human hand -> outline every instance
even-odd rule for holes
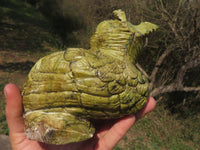
[[[110,150],[114,148],[114,147],[121,139],[132,126],[136,121],[152,110],[153,110],[156,104],[155,100],[151,97],[149,98],[147,103],[145,107],[140,111],[137,114],[127,117],[121,119],[116,122],[109,123],[99,127],[96,132],[93,138],[86,141],[64,145],[54,145],[46,144],[35,141],[29,140],[26,136],[24,132],[25,125],[24,124],[24,120],[22,116],[23,112],[22,101],[21,94],[19,89],[16,85],[12,84],[9,84],[5,86],[4,90],[6,97],[6,117],[9,129],[9,134],[10,140],[13,150],[69,150],[67,149],[74,150]]]

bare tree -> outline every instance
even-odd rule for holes
[[[149,9],[147,11],[147,4],[144,8],[144,2],[142,7],[146,13],[142,14],[147,20],[149,16],[153,22],[158,24],[160,28],[157,35],[161,35],[159,40],[160,41],[156,43],[160,53],[155,61],[155,65],[149,73],[145,72],[139,64],[136,65],[140,68],[144,74],[149,80],[150,82],[151,96],[157,96],[161,94],[166,93],[177,91],[183,91],[187,92],[192,91],[200,91],[200,85],[190,86],[192,85],[186,85],[185,76],[188,71],[195,68],[200,67],[200,19],[200,1],[190,1],[182,0],[168,1],[158,0],[154,2],[150,1],[154,6],[153,10]]]
[[[100,21],[110,18],[113,10],[121,8],[126,12],[128,20],[134,24],[138,24],[142,21],[148,21],[159,25],[159,30],[152,37],[148,39],[149,43],[143,53],[140,62],[139,58],[137,66],[150,81],[151,96],[157,96],[164,93],[168,93],[176,91],[183,91],[187,92],[192,91],[200,91],[200,85],[188,83],[192,83],[192,78],[186,80],[188,72],[197,68],[200,68],[200,49],[199,51],[200,43],[200,1],[198,0],[159,0],[154,1],[152,0],[126,0],[122,1],[118,0],[96,0],[92,1],[86,0],[87,1],[75,0],[77,1],[69,0],[60,0],[61,4],[60,5],[62,9],[58,9],[64,14],[69,13],[76,16],[75,10],[79,10],[78,18],[82,18],[83,23],[90,29],[95,27]],[[83,33],[89,30],[82,29],[75,32],[73,32],[85,46],[85,39],[90,39]],[[193,77],[196,79],[200,79],[200,77]],[[146,59],[144,61],[144,55]]]

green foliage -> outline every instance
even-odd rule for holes
[[[115,146],[113,150],[122,150],[124,149],[118,146]]]
[[[8,135],[9,131],[6,120],[5,113],[5,105],[6,103],[4,99],[5,99],[3,95],[2,94],[4,93],[3,90],[4,92],[4,87],[7,82],[7,79],[5,79],[1,77],[0,76],[0,80],[3,82],[0,82],[0,93],[3,93],[1,94],[0,94],[0,134],[3,134]]]
[[[117,9],[123,9],[128,15],[127,17],[130,22],[130,17],[137,18],[139,17],[133,15],[135,10],[134,1],[128,1],[126,2],[118,0],[115,1],[111,0],[107,1],[103,0],[96,0],[92,1],[88,0],[83,0],[85,1],[79,0],[75,1],[71,0],[56,0],[58,1],[50,0],[43,0],[36,2],[32,0],[27,1],[31,3],[35,6],[37,5],[38,9],[51,23],[51,30],[62,38],[62,40],[66,47],[78,47],[89,48],[89,39],[97,24],[103,20],[109,19],[113,16],[112,12]],[[140,23],[139,22],[132,22],[135,24]]]
[[[8,135],[9,131],[8,126],[6,121],[5,112],[5,100],[4,102],[1,98],[0,101],[0,134],[3,134]]]
[[[29,4],[25,3],[20,0],[1,0],[0,3],[0,134],[4,134],[8,135],[9,130],[7,124],[5,114],[5,99],[3,91],[5,85],[9,82],[19,83],[20,77],[22,78],[22,75],[18,76],[18,78],[13,74],[23,74],[24,81],[25,79],[24,75],[30,68],[33,64],[33,62],[28,60],[30,58],[23,58],[24,55],[28,56],[30,52],[32,58],[39,54],[37,57],[41,57],[45,52],[50,51],[54,51],[61,47],[62,47],[62,43],[59,37],[52,34],[49,30],[49,24],[47,20],[36,10]]]
[[[84,32],[87,31],[85,24],[84,17],[85,14],[81,8],[81,1],[79,2],[75,2],[71,0],[67,1],[57,0],[59,1],[49,0],[42,0],[37,4],[41,13],[47,18],[50,23],[50,25],[52,32],[60,36],[63,42],[67,47],[71,46],[75,46],[81,42],[82,38],[85,34],[82,36],[80,35]]]
[[[17,51],[29,51],[33,52],[34,51],[47,50],[46,47],[50,47],[59,48],[63,45],[62,44],[59,38],[49,32],[49,24],[47,20],[36,10],[30,5],[21,1],[12,0],[8,0],[4,1],[4,0],[0,2],[0,11],[2,16],[0,24],[0,32],[3,34],[0,34],[0,42],[1,48],[7,49],[11,49]]]
[[[7,18],[14,19],[16,23],[17,22],[27,22],[32,24],[36,24],[37,25],[42,26],[42,23],[44,23],[44,17],[37,12],[38,11],[33,10],[33,9],[30,5],[19,0],[20,1],[12,0],[8,0],[6,1],[4,0],[0,2],[2,11],[3,14],[4,12],[4,17]]]

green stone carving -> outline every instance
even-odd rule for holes
[[[22,93],[24,110],[25,128],[25,133],[29,139],[51,144],[64,144],[86,140],[93,137],[95,130],[89,119],[105,119],[118,118],[135,113],[144,107],[147,101],[149,92],[148,82],[144,75],[139,71],[135,65],[135,58],[142,48],[144,39],[150,32],[157,29],[157,26],[148,22],[144,22],[139,25],[133,25],[126,20],[125,13],[121,10],[115,10],[114,13],[116,20],[107,20],[100,23],[97,27],[96,31],[91,38],[90,45],[90,49],[74,48],[69,48],[65,51],[56,52],[40,59],[31,70],[27,80],[23,87]]]

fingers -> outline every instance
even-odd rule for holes
[[[96,148],[96,149],[101,150],[101,149],[108,150],[113,149],[114,147],[121,139],[127,132],[132,126],[136,121],[136,120],[140,118],[149,112],[153,110],[156,104],[156,102],[153,97],[149,97],[148,101],[145,107],[135,115],[131,116],[121,119],[116,123],[113,126],[106,134],[104,132],[104,136],[100,136],[99,138],[100,138],[99,142]]]
[[[22,109],[22,101],[20,91],[18,87],[16,85],[12,84],[9,84],[5,86],[4,91],[6,98],[6,117],[10,132],[15,133],[19,133],[24,132],[24,123],[22,115],[23,110]]]
[[[113,149],[113,147],[117,144],[130,128],[134,123],[136,120],[135,116],[130,116],[119,120],[118,122],[114,124],[112,128],[102,137],[101,137],[97,146],[96,149],[101,150],[101,149],[104,150],[109,150]]]

